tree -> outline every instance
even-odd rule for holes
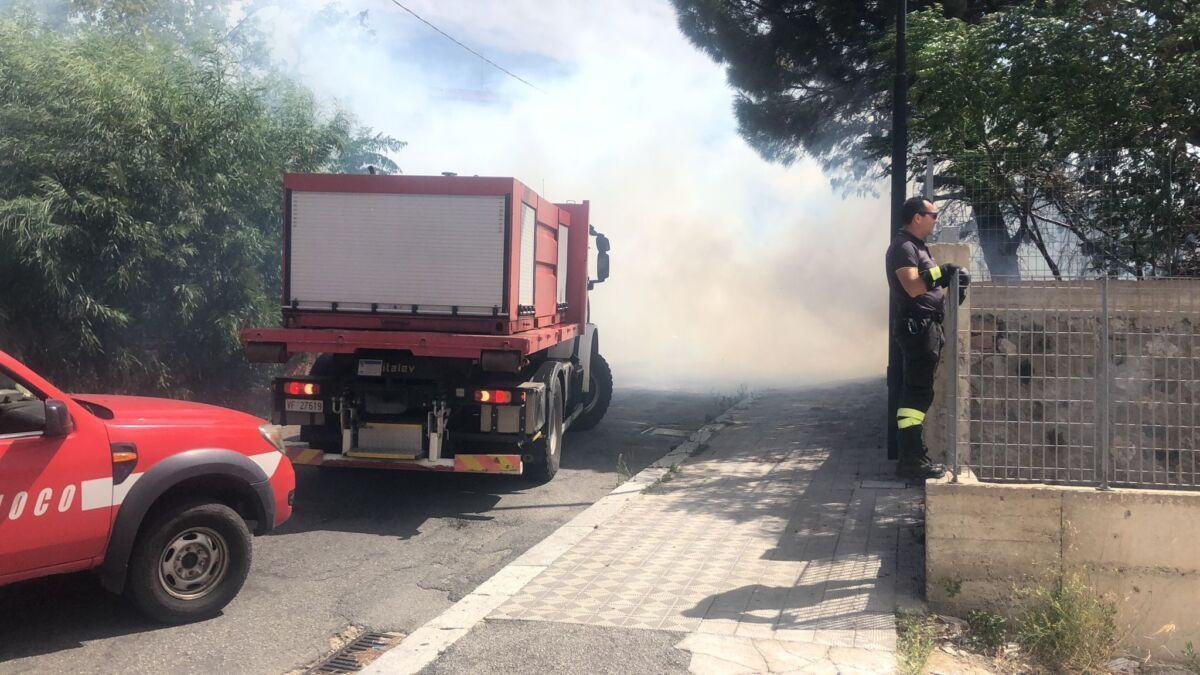
[[[955,198],[971,212],[992,275],[1019,276],[1017,249],[1031,244],[1057,275],[1054,245],[1071,246],[1092,267],[1135,273],[1197,270],[1197,176],[1195,167],[1200,134],[1197,95],[1197,9],[1169,0],[962,0],[940,3],[910,0],[911,141],[916,154],[956,158],[941,168]],[[820,161],[836,186],[851,190],[885,174],[889,149],[894,3],[889,0],[674,0],[682,32],[727,69],[742,135],[767,159],[787,163],[806,153]]]
[[[889,145],[893,52],[886,47],[894,24],[895,3],[891,0],[672,0],[684,35],[726,68],[729,81],[736,92],[734,106],[742,135],[766,160],[790,163],[804,153],[819,160],[835,184],[846,189],[862,189],[866,180],[875,180],[885,171]],[[950,0],[939,4],[946,16],[970,22],[1021,0]],[[934,7],[934,0],[909,0],[910,10]]]
[[[0,343],[68,388],[160,392],[235,403],[262,371],[245,363],[236,336],[242,324],[278,321],[281,178],[283,171],[362,170],[364,162],[395,169],[390,156],[404,144],[359,124],[341,108],[323,106],[273,59],[257,18],[274,0],[253,0],[235,7],[231,0],[0,0],[0,281],[8,291],[0,297]],[[348,15],[329,4],[320,19],[369,31],[366,14]]]
[[[3,345],[66,386],[137,391],[158,390],[224,401],[244,387],[253,374],[235,338],[242,323],[274,321],[278,305],[281,172],[318,170],[338,154],[354,123],[341,111],[322,113],[311,93],[287,80],[260,80],[244,75],[218,52],[197,52],[158,38],[81,28],[66,36],[30,20],[0,19],[0,288]]]
[[[910,19],[914,142],[941,159],[949,199],[968,202],[978,226],[983,253],[992,276],[1020,277],[1016,252],[1021,245],[1033,246],[1053,277],[1092,271],[1123,274],[1194,273],[1200,263],[1197,253],[1200,161],[1195,149],[1200,119],[1200,12],[1170,1],[1120,1],[1100,3],[1079,1],[1063,3],[1053,11],[1031,5],[993,13],[974,25],[925,10]]]
[[[328,170],[337,173],[367,173],[370,167],[383,174],[392,174],[400,172],[400,167],[385,153],[397,152],[408,144],[379,132],[372,134],[370,129],[356,128],[353,134],[345,140],[337,154],[332,160]]]

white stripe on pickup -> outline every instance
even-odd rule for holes
[[[83,481],[81,485],[81,509],[85,511],[110,507],[112,503],[113,482],[111,477]]]
[[[249,459],[255,462],[264,472],[267,476],[268,480],[272,478],[280,462],[283,457],[283,453],[275,451],[249,456]]]
[[[121,484],[114,485],[111,477],[82,481],[81,486],[81,509],[85,511],[121,505],[131,489],[142,476],[143,472],[130,474]],[[268,479],[272,478],[283,456],[279,451],[272,451],[247,457],[264,471]]]

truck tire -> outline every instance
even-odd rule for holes
[[[586,431],[596,427],[605,415],[611,403],[613,392],[613,379],[610,367],[605,359],[598,354],[594,354],[591,361],[590,385],[582,404],[583,410],[570,427],[570,431]]]
[[[550,393],[546,426],[542,437],[531,445],[533,459],[525,465],[524,476],[538,484],[549,482],[557,472],[560,465],[563,441],[564,404],[562,388],[558,385],[559,380],[555,377]]]
[[[131,557],[125,593],[136,607],[153,619],[167,624],[181,624],[214,617],[238,594],[248,574],[252,556],[251,534],[241,516],[225,504],[188,502],[155,514],[140,534]]]

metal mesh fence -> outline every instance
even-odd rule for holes
[[[1196,156],[1145,152],[1114,151],[1047,160],[1008,156],[931,163],[930,172],[942,215],[936,240],[974,243],[969,319],[958,323],[966,359],[968,389],[957,402],[957,417],[966,427],[965,438],[952,431],[959,464],[969,465],[981,480],[1178,488],[1200,488],[1200,279],[1200,228]]]
[[[1200,318],[1200,282],[1190,279],[1163,279],[1150,282],[1114,281],[1108,284],[1108,332],[1109,354],[1107,398],[1110,454],[1108,470],[1114,484],[1157,486],[1200,486],[1200,345],[1196,323]]]
[[[1106,486],[1200,488],[1200,279],[1118,280],[1105,277],[1097,280],[1055,281],[992,281],[972,286],[969,322],[960,322],[965,334],[968,392],[959,401],[958,418],[966,422],[967,436],[958,456],[981,480],[1055,483]]]
[[[969,428],[970,462],[977,476],[983,480],[1056,482],[1094,484],[1101,476],[1096,450],[1097,358],[1101,350],[1098,340],[1099,288],[1092,282],[996,282],[976,285],[971,292],[971,322],[968,359],[970,391],[965,413]]]

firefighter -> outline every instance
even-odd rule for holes
[[[901,208],[902,228],[893,239],[886,253],[886,272],[896,319],[891,328],[893,338],[898,342],[902,355],[902,383],[897,414],[898,456],[897,475],[907,479],[941,478],[946,471],[942,465],[932,463],[922,438],[923,422],[934,397],[933,387],[934,377],[945,338],[943,330],[945,291],[954,275],[958,275],[962,290],[971,282],[966,271],[954,264],[939,264],[932,258],[924,241],[933,231],[938,215],[936,207],[928,200],[915,197],[906,201]],[[960,290],[960,304],[966,292]]]

